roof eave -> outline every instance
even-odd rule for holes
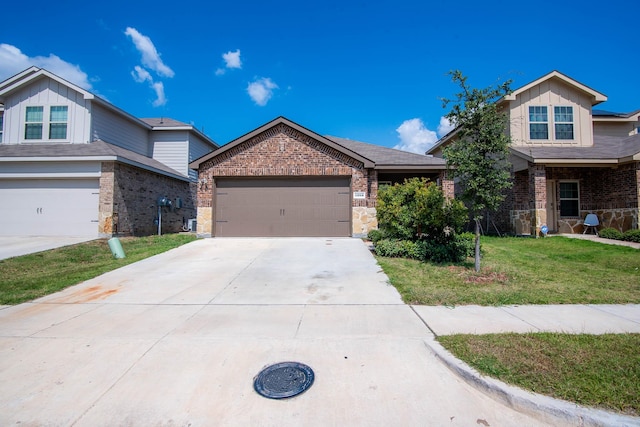
[[[511,101],[516,100],[516,97],[523,92],[543,82],[552,78],[556,78],[579,89],[588,94],[592,97],[592,106],[607,101],[607,96],[571,78],[556,70],[555,70],[513,91],[508,95],[504,95],[504,99]]]

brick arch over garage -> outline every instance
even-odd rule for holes
[[[361,216],[369,210],[375,211],[375,202],[377,195],[377,173],[369,160],[284,118],[279,118],[230,143],[199,161],[197,233],[202,236],[348,236],[362,234]]]

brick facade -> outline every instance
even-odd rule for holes
[[[364,168],[363,163],[303,133],[284,124],[278,124],[200,165],[198,187],[198,235],[211,236],[214,232],[214,214],[215,180],[219,177],[307,177],[346,176],[351,178],[351,192],[361,191],[366,193],[366,199],[352,199],[352,229],[354,235],[366,234],[371,228],[376,228],[375,211],[378,183],[377,171]]]
[[[638,219],[640,192],[640,163],[636,162],[613,167],[554,167],[530,164],[527,170],[519,171],[514,174],[514,185],[510,196],[505,201],[505,206],[510,210],[511,231],[516,234],[539,234],[541,225],[547,222],[546,204],[547,200],[546,180],[555,180],[557,195],[560,181],[575,181],[579,183],[580,212],[577,217],[561,217],[557,210],[558,224],[548,224],[550,230],[556,230],[560,233],[581,233],[584,229],[582,223],[587,213],[595,213],[600,218],[601,228],[613,227],[621,231],[639,228]]]
[[[174,204],[173,208],[162,208],[162,222],[161,227],[162,233],[181,232],[184,222],[196,216],[195,199],[195,184],[158,174],[138,168],[120,163],[112,162],[103,162],[100,183],[99,210],[99,234],[103,237],[128,235],[139,236],[156,234],[158,230],[156,220],[158,216],[157,198],[167,196]],[[178,197],[182,200],[182,208],[176,208],[176,201]]]

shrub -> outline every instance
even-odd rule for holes
[[[468,233],[454,234],[445,242],[441,242],[426,240],[420,242],[425,248],[425,259],[436,263],[455,262],[461,262],[470,256],[473,256],[475,248],[475,234],[466,232]]]
[[[384,238],[383,232],[380,230],[375,229],[370,231],[369,232],[367,236],[367,238],[375,244],[376,243]]]
[[[633,229],[631,230],[627,230],[623,235],[623,240],[633,242],[640,243],[640,229]]]
[[[393,257],[408,258],[422,260],[424,259],[424,255],[421,249],[417,243],[409,240],[387,239],[382,239],[377,242],[375,246],[375,251],[377,255],[387,257]]]
[[[601,230],[598,232],[599,237],[610,239],[621,240],[623,239],[623,233],[618,230],[614,228],[606,228]]]
[[[393,239],[415,241],[422,238],[426,238],[440,242],[446,242],[448,235],[447,230],[460,233],[468,221],[467,210],[461,202],[456,200],[447,200],[442,191],[435,183],[431,183],[424,178],[411,178],[403,183],[381,189],[378,195],[377,215],[379,226],[385,235]]]

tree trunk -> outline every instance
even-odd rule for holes
[[[475,270],[476,272],[480,272],[480,224],[479,219],[476,219],[475,222]]]

